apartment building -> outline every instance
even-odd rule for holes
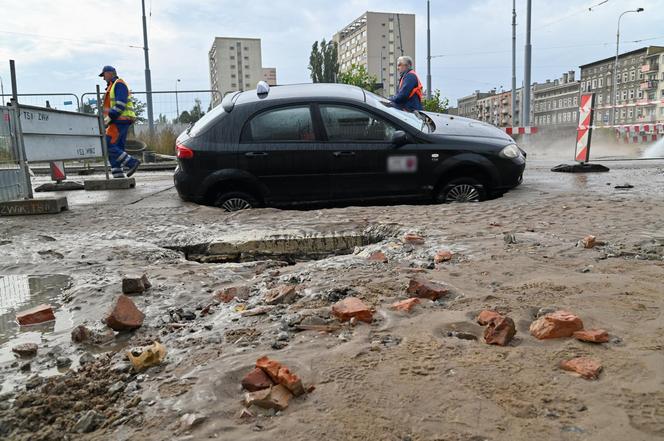
[[[272,67],[267,67],[269,68],[262,68],[263,79],[268,85],[272,86],[276,86],[277,84],[276,68]]]
[[[578,123],[579,95],[580,89],[580,81],[575,80],[575,72],[571,70],[562,75],[560,79],[550,80],[540,84],[536,83],[533,86],[533,98],[532,102],[533,112],[533,125],[540,127],[548,127],[552,126],[561,127],[576,127]]]
[[[338,59],[341,72],[349,71],[352,65],[363,66],[383,84],[383,89],[378,92],[387,95],[392,95],[396,93],[399,81],[396,63],[397,58],[402,55],[407,55],[415,59],[415,14],[373,12],[368,11],[335,34],[332,40],[338,43]]]
[[[649,46],[620,54],[618,60],[615,93],[613,79],[615,56],[580,66],[581,72],[581,78],[580,89],[581,93],[591,92],[595,93],[595,105],[594,124],[598,126],[640,124],[658,122],[664,122],[664,48],[660,46]],[[613,104],[612,93],[615,98],[616,111],[614,117],[612,109]]]
[[[210,84],[211,89],[219,91],[213,98],[213,105],[219,104],[222,96],[231,91],[242,91],[255,88],[257,83],[264,79],[263,74],[261,50],[261,40],[257,38],[246,38],[216,37],[209,52]]]

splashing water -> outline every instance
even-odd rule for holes
[[[648,147],[643,154],[643,158],[664,158],[664,138],[656,143]]]

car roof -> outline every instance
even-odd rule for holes
[[[277,86],[271,86],[267,95],[263,97],[259,97],[255,89],[228,95],[224,98],[224,107],[228,112],[236,105],[240,105],[258,102],[266,101],[290,99],[306,99],[337,98],[357,100],[364,102],[366,101],[366,95],[360,87],[343,84],[329,83],[309,83],[307,84],[300,84]]]

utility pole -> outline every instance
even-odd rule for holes
[[[3,81],[1,75],[0,78],[0,97],[1,95],[0,102],[0,106],[4,106],[4,86]]]
[[[427,83],[426,98],[430,100],[432,92],[431,91],[432,84],[431,79],[431,41],[430,18],[430,0],[427,0]]]
[[[512,87],[511,101],[512,117],[512,126],[517,126],[518,124],[515,117],[517,111],[516,100],[517,102],[516,79],[516,24],[517,26],[516,17],[517,17],[516,10],[516,0],[513,0],[512,19]]]
[[[635,10],[629,10],[624,12],[620,14],[618,21],[616,39],[616,54],[614,62],[613,76],[612,93],[612,98],[611,102],[613,103],[612,110],[612,124],[616,126],[617,102],[618,98],[617,95],[618,91],[617,90],[618,67],[619,51],[620,27],[620,23],[622,18],[625,14],[632,13],[639,13],[644,11],[644,8],[639,8]]]
[[[524,69],[524,76],[523,97],[522,101],[523,105],[522,118],[523,123],[522,126],[526,127],[530,126],[530,98],[531,76],[531,57],[532,53],[531,38],[531,20],[532,0],[527,0],[527,14],[526,18],[527,24],[525,52]]]
[[[147,113],[149,132],[151,136],[154,135],[154,127],[153,112],[152,97],[151,76],[149,64],[149,55],[147,31],[145,8],[145,0],[142,0],[142,14],[143,34],[144,44],[145,68],[145,77],[147,101]]]

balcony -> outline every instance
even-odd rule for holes
[[[658,86],[658,80],[647,80],[649,81],[645,81],[640,84],[640,89],[643,90],[649,90],[656,89]]]
[[[645,64],[641,66],[641,72],[643,73],[647,73],[655,71],[659,71],[659,64],[655,63],[651,64]]]

